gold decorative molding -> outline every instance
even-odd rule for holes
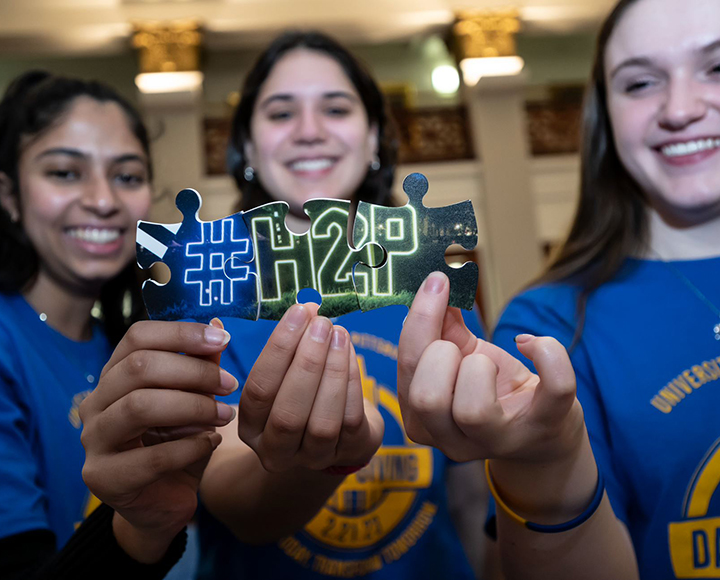
[[[184,21],[135,23],[132,43],[139,53],[139,68],[142,73],[198,71],[200,62],[200,50],[202,35],[198,22],[194,20],[182,20]]]
[[[505,10],[463,11],[456,13],[456,21],[453,27],[454,46],[458,62],[470,58],[516,56],[515,34],[520,30],[519,12],[515,9],[507,9]]]

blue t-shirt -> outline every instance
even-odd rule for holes
[[[471,579],[473,575],[449,517],[444,480],[450,461],[438,450],[410,442],[404,432],[397,398],[396,371],[398,342],[407,307],[391,306],[365,313],[356,312],[336,320],[348,330],[358,355],[365,396],[376,401],[385,421],[385,434],[381,448],[367,467],[346,478],[326,504],[302,531],[275,544],[253,547],[240,543],[223,525],[202,509],[199,521],[201,554],[199,578],[287,579],[367,578],[380,579],[411,578],[415,580],[444,578]],[[224,356],[222,365],[243,383],[275,326],[275,322],[228,320],[226,326],[233,338]],[[477,313],[464,313],[468,327],[480,337],[482,333]]]
[[[578,391],[596,460],[604,475],[611,504],[617,516],[627,525],[636,551],[641,579],[720,578],[720,477],[720,340],[716,340],[714,329],[720,318],[672,268],[679,270],[713,305],[720,305],[720,258],[675,262],[670,267],[662,262],[628,259],[616,277],[589,296],[583,335],[570,354],[577,377]],[[502,316],[493,337],[495,343],[521,359],[512,337],[520,333],[553,336],[569,348],[575,332],[577,288],[567,284],[553,284],[530,290],[513,299]]]
[[[78,405],[95,385],[105,362],[109,359],[112,349],[104,334],[96,326],[92,340],[85,342],[72,341],[49,327],[20,295],[0,294],[0,538],[32,530],[49,530],[55,533],[58,547],[63,546],[87,512],[90,495],[82,480],[81,473],[84,461],[84,451],[80,442],[81,425],[78,415]]]

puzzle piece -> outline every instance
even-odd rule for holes
[[[310,232],[313,261],[316,273],[317,290],[323,299],[318,314],[331,317],[340,316],[360,309],[354,281],[354,271],[357,264],[363,264],[368,268],[376,268],[381,266],[385,259],[385,252],[381,246],[375,243],[360,244],[356,250],[348,245],[348,224],[351,202],[346,200],[314,199],[306,202],[302,208],[311,220]],[[367,278],[357,280],[362,290],[367,291]]]
[[[311,220],[309,232],[302,234],[296,234],[286,229],[285,220],[289,207],[285,202],[274,202],[243,213],[246,225],[255,247],[255,259],[252,265],[260,282],[260,300],[259,319],[278,320],[297,299],[297,295],[303,288],[315,288],[323,300],[318,314],[332,317],[339,316],[359,309],[353,276],[353,267],[361,260],[371,267],[382,265],[385,253],[378,244],[363,245],[357,250],[350,248],[347,242],[347,227],[351,203],[346,200],[315,199],[305,203],[304,210]],[[230,270],[238,264],[238,259],[229,259],[226,264],[226,276],[234,281],[234,273]]]
[[[478,265],[470,261],[459,268],[452,268],[445,262],[445,252],[450,245],[459,244],[468,251],[478,245],[477,225],[471,201],[467,201],[439,208],[426,207],[422,201],[428,190],[428,182],[424,175],[415,173],[407,176],[403,182],[403,188],[410,201],[403,207],[388,207],[359,202],[352,238],[356,247],[377,241],[385,250],[388,255],[385,264],[379,268],[370,268],[362,263],[355,267],[355,282],[361,310],[365,311],[393,304],[403,304],[410,306],[421,284],[428,274],[437,270],[444,272],[450,280],[450,305],[472,310],[478,279]],[[370,282],[359,282],[361,274]]]
[[[184,189],[176,196],[176,205],[183,215],[183,222],[167,225],[141,221],[137,225],[137,247],[138,265],[144,270],[159,262],[165,263],[171,271],[171,280],[163,285],[148,279],[143,285],[143,296],[150,319],[174,320],[192,318],[200,322],[207,322],[216,316],[257,319],[258,311],[258,284],[253,268],[246,263],[253,260],[253,246],[241,213],[211,222],[200,222],[198,214],[202,201],[196,190]],[[235,263],[231,271],[232,279],[227,279],[225,264],[231,257],[244,263]]]

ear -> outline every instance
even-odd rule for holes
[[[367,149],[370,162],[379,152],[379,131],[378,127],[376,123],[372,123],[369,128],[368,136],[367,141]]]
[[[4,172],[0,172],[0,205],[9,215],[12,221],[15,222],[19,221],[20,215],[19,201],[17,196],[13,195],[13,182]]]
[[[243,147],[243,152],[246,166],[255,167],[255,148],[251,140],[248,139],[245,143]]]

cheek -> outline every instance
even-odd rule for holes
[[[40,227],[46,227],[51,225],[60,218],[71,201],[69,195],[49,190],[48,186],[38,187],[32,180],[25,184],[21,193],[21,204],[24,228],[29,232]]]
[[[366,158],[369,162],[371,153],[369,145],[369,134],[367,124],[357,122],[355,123],[349,123],[337,131],[340,138],[356,158]]]
[[[258,167],[262,167],[273,161],[278,161],[277,157],[282,151],[282,145],[286,140],[291,130],[288,126],[259,122],[253,125],[252,130],[253,138],[252,143],[255,154],[255,158],[253,161]]]

